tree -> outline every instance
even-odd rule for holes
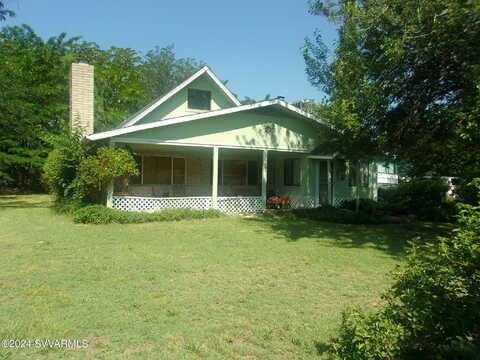
[[[25,25],[21,27],[5,27],[0,32],[0,118],[0,185],[11,184],[21,188],[31,188],[39,185],[38,178],[43,161],[50,148],[44,137],[48,134],[58,134],[66,129],[66,120],[68,116],[68,78],[62,60],[76,39],[67,39],[64,33],[45,42],[29,27]]]
[[[143,60],[141,72],[142,74],[142,87],[146,101],[148,102],[166,93],[206,64],[193,58],[176,58],[174,51],[174,45],[169,45],[162,48],[157,46],[152,50],[148,51]]]
[[[480,2],[472,0],[433,0],[429,1],[403,0],[340,0],[336,2],[316,0],[311,3],[311,13],[327,16],[330,21],[339,24],[339,41],[332,62],[318,31],[312,39],[307,39],[304,49],[308,77],[313,84],[321,88],[329,95],[327,116],[337,130],[334,135],[341,144],[353,138],[352,149],[355,142],[369,154],[395,155],[398,159],[408,161],[412,166],[413,175],[453,175],[471,178],[480,173],[480,152],[471,150],[480,146],[480,43]]]
[[[41,39],[28,25],[1,28],[0,33],[0,132],[0,185],[20,188],[39,189],[41,169],[47,155],[52,150],[52,146],[46,138],[68,132],[69,110],[69,71],[72,62],[85,61],[95,66],[95,131],[111,130],[124,119],[156,97],[160,92],[175,86],[193,72],[201,63],[191,58],[183,59],[176,58],[173,52],[173,46],[151,52],[145,57],[140,56],[138,52],[132,49],[112,47],[104,50],[94,43],[84,41],[77,37],[68,38],[64,33],[46,40]]]
[[[270,94],[266,94],[263,100],[259,100],[259,101],[255,100],[255,99],[248,96],[245,96],[243,100],[242,100],[239,102],[243,105],[253,104],[258,102],[261,101],[266,101],[271,99],[271,95]]]
[[[11,10],[5,8],[5,6],[4,1],[0,1],[0,21],[5,21],[7,17],[11,17],[15,16],[15,12],[14,12]]]

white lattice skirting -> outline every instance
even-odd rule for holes
[[[261,197],[250,196],[248,197],[219,197],[217,202],[218,206],[218,209],[226,213],[257,213],[261,212],[265,210],[265,200]]]
[[[297,197],[290,197],[290,204],[291,208],[297,209],[306,208],[314,208],[315,206],[315,201],[314,197],[308,196],[299,196]]]
[[[335,196],[333,203],[333,206],[337,207],[341,206],[344,201],[348,201],[352,199],[351,198],[345,197],[339,197]]]
[[[182,208],[205,209],[211,208],[211,197],[173,197],[163,198],[145,197],[123,196],[113,196],[113,208],[115,209],[129,211],[156,211],[171,208]]]
[[[113,196],[113,208],[126,211],[157,211],[169,208],[181,208],[208,209],[212,207],[211,197],[170,197],[162,198],[146,197],[124,196]],[[257,213],[265,210],[265,202],[263,198],[250,196],[251,197],[218,197],[217,201],[218,209],[226,213]]]

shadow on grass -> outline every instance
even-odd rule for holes
[[[258,231],[272,231],[281,235],[289,242],[295,242],[306,238],[313,239],[325,245],[329,245],[347,248],[356,248],[369,247],[382,250],[392,256],[403,256],[405,251],[405,246],[409,240],[415,237],[419,237],[426,241],[433,240],[437,236],[446,234],[451,228],[449,224],[426,223],[419,222],[415,223],[403,224],[361,225],[353,225],[322,222],[306,219],[289,219],[282,216],[271,215],[244,219],[246,221],[264,225],[261,227],[267,229]]]
[[[318,355],[322,355],[328,352],[330,348],[330,345],[326,343],[317,341],[316,342],[315,340],[314,345],[317,351]]]
[[[4,195],[0,195],[0,209],[13,208],[47,208],[51,207],[51,203],[49,199],[44,197],[38,198],[37,196],[36,198],[28,196],[20,196]]]

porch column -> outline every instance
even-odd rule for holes
[[[328,184],[327,189],[327,200],[330,205],[333,205],[332,192],[332,176],[331,165],[332,163],[330,159],[328,160],[327,161],[327,180]]]
[[[107,194],[106,205],[108,208],[113,208],[113,200],[114,186],[114,182],[113,180],[108,182],[106,192],[107,190]],[[115,143],[112,141],[109,142],[109,147],[114,147]]]
[[[219,149],[216,145],[213,148],[213,155],[212,186],[212,194],[211,198],[212,204],[212,208],[218,208],[218,201],[217,203],[218,195],[218,165]]]
[[[316,160],[315,163],[314,169],[315,175],[315,187],[314,191],[315,197],[314,202],[314,206],[317,207],[321,204],[319,204],[320,188],[320,182],[319,180],[320,176],[319,171],[320,173],[320,160]]]
[[[268,158],[268,150],[263,150],[262,155],[262,178],[261,191],[261,195],[266,206],[267,188],[267,178]]]

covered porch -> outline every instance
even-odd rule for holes
[[[288,206],[292,208],[311,208],[319,205],[318,191],[315,190],[315,177],[316,163],[305,153],[243,147],[239,148],[218,146],[186,146],[159,144],[142,144],[130,143],[128,145],[135,155],[140,171],[140,175],[125,182],[118,182],[109,186],[106,206],[121,210],[134,211],[156,211],[168,208],[216,209],[228,213],[258,213],[267,209],[267,199],[273,196],[288,198]]]

